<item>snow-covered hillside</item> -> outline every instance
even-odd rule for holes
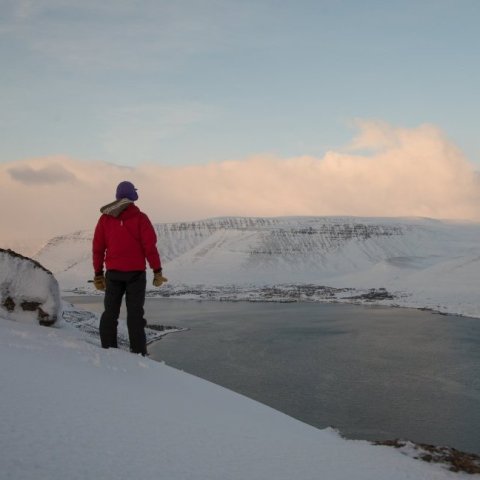
[[[455,474],[436,464],[430,464],[409,458],[396,449],[371,445],[364,441],[344,440],[332,430],[319,430],[232,392],[159,363],[116,349],[104,350],[85,341],[82,334],[65,326],[60,329],[20,324],[0,318],[0,386],[2,405],[0,416],[0,450],[1,478],[27,480],[106,479],[231,480],[311,480],[319,478],[333,480],[409,480],[466,478],[466,474]],[[432,454],[407,448],[413,456]]]
[[[188,223],[156,224],[159,248],[163,261],[165,274],[170,279],[168,294],[175,294],[176,287],[195,287],[197,291],[212,287],[235,287],[239,299],[243,291],[248,291],[249,299],[255,289],[265,286],[320,285],[341,288],[352,288],[361,292],[373,288],[386,288],[396,298],[383,301],[399,305],[423,307],[480,317],[480,303],[476,286],[480,284],[480,224],[451,222],[417,218],[409,219],[386,218],[322,217],[240,218],[234,217],[213,219]],[[92,274],[91,259],[92,231],[82,231],[52,239],[35,257],[54,272],[64,290],[81,289],[88,291],[86,283]]]

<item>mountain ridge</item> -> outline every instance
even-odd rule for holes
[[[480,224],[422,218],[359,217],[290,217],[219,217],[189,222],[179,222],[155,224],[164,272],[170,281],[169,287],[194,285],[197,289],[224,286],[253,289],[261,286],[310,284],[363,290],[383,288],[401,293],[412,300],[412,305],[447,310],[454,304],[458,305],[452,311],[480,315],[480,310],[473,286],[480,284]],[[53,238],[34,257],[55,273],[64,291],[85,287],[87,279],[92,276],[91,257],[91,242],[94,230],[84,230]],[[459,305],[470,305],[465,311]]]

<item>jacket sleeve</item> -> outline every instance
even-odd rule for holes
[[[93,268],[95,273],[103,271],[104,262],[106,247],[105,231],[103,225],[102,218],[101,216],[95,229],[92,245]]]
[[[158,270],[162,268],[159,253],[156,245],[157,243],[157,237],[154,229],[147,215],[142,213],[141,220],[140,229],[141,241],[144,253],[150,267],[154,271]]]

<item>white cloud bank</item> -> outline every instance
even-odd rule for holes
[[[37,236],[46,237],[85,228],[93,228],[99,214],[99,207],[112,200],[117,182],[130,179],[138,188],[140,197],[138,204],[154,222],[178,221],[228,215],[270,216],[295,215],[424,216],[438,218],[466,219],[480,221],[480,175],[458,149],[435,126],[425,125],[413,129],[395,128],[383,123],[361,121],[360,132],[349,148],[341,152],[328,152],[322,159],[306,156],[284,159],[266,155],[260,155],[241,160],[177,167],[144,164],[133,168],[127,168],[101,162],[84,162],[65,157],[47,157],[2,164],[0,168],[0,199],[2,207],[2,225],[0,241]]]

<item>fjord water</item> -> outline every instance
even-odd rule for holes
[[[312,425],[322,428],[334,425],[345,437],[372,440],[403,438],[417,442],[451,446],[467,451],[480,453],[480,319],[438,315],[418,310],[354,305],[303,303],[270,303],[187,301],[164,299],[147,299],[146,316],[149,323],[188,327],[188,331],[167,336],[149,347],[151,357],[250,397]]]

